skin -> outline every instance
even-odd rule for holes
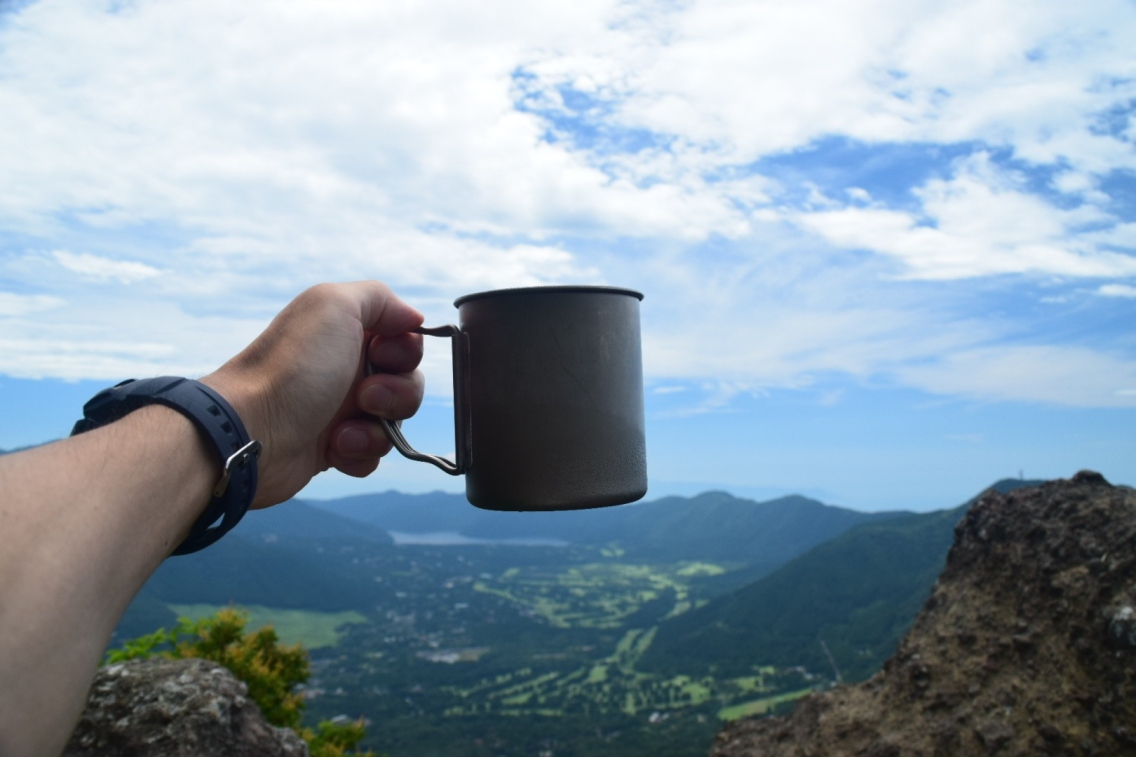
[[[184,415],[160,406],[149,406],[108,426],[37,448],[0,457],[0,756],[59,755],[81,712],[91,680],[115,625],[143,583],[182,540],[206,506],[222,468],[217,453]],[[351,476],[369,476],[392,447],[374,417],[401,420],[415,414],[422,400],[421,337],[408,332],[422,323],[422,316],[378,282],[315,286],[298,296],[247,349],[201,380],[221,393],[237,411],[251,436],[264,444],[258,465],[259,485],[253,508],[264,508],[290,499],[316,474],[333,467]],[[378,374],[363,377],[364,347]]]

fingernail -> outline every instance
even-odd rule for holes
[[[368,444],[368,437],[366,433],[360,429],[356,428],[345,428],[337,437],[336,444],[338,451],[342,454],[349,455],[360,454],[366,451]]]
[[[391,398],[391,393],[385,387],[376,384],[365,389],[360,398],[360,404],[363,410],[372,414],[380,414],[388,410]]]

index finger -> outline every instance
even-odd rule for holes
[[[401,300],[387,285],[380,281],[358,281],[343,285],[346,294],[357,303],[359,310],[359,321],[366,332],[374,336],[392,336],[406,333],[422,325],[426,318],[417,310]]]
[[[387,285],[380,281],[358,281],[343,285],[346,294],[357,303],[359,310],[359,321],[366,332],[374,336],[392,336],[413,331],[425,321],[425,316],[401,300]]]
[[[349,294],[355,298],[360,308],[360,321],[365,331],[380,337],[390,337],[409,332],[423,324],[424,317],[421,313],[397,297],[387,285],[378,281],[361,281],[346,285]]]

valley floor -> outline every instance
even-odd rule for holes
[[[303,641],[312,649],[313,673],[304,691],[310,721],[343,716],[370,720],[366,746],[396,757],[477,755],[704,755],[722,719],[772,711],[827,683],[804,669],[785,670],[761,665],[729,675],[665,675],[643,669],[640,659],[653,642],[658,624],[707,602],[728,566],[702,562],[645,565],[631,562],[616,548],[573,547],[370,545],[339,546],[332,557],[376,582],[377,604],[352,613],[323,613],[255,608],[253,622],[273,622],[285,641]],[[175,606],[181,614],[207,614],[213,606]]]

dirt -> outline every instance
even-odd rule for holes
[[[955,540],[944,570],[913,627],[881,672],[863,684],[840,687],[803,698],[790,716],[735,721],[717,735],[710,757],[857,755],[888,757],[956,755],[1136,755],[1136,489],[1112,486],[1098,474],[1086,471],[1064,480],[1002,494],[989,492],[971,507],[955,529]]]

